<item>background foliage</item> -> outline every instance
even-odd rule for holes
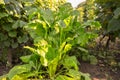
[[[108,35],[109,36],[111,40],[115,40],[115,37],[120,37],[120,32],[119,34],[120,28],[119,24],[120,25],[119,21],[120,23],[120,13],[119,15],[120,11],[120,1],[119,0],[115,1],[111,0],[105,0],[103,1],[99,0],[95,0],[95,2],[97,5],[96,4],[97,9],[96,13],[98,17],[97,18],[98,22],[99,20],[101,24],[104,31],[103,32],[104,35]]]

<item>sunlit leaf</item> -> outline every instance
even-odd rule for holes
[[[19,58],[23,61],[22,62],[28,63],[30,61],[31,55],[26,55],[28,56],[23,56]]]
[[[67,74],[69,76],[73,78],[75,79],[73,80],[81,80],[80,77],[81,75],[79,71],[72,69],[71,68]]]
[[[31,70],[31,66],[29,64],[25,64],[23,65],[19,65],[14,67],[10,70],[8,74],[8,78],[11,80],[15,75],[20,74],[25,72],[29,72]]]

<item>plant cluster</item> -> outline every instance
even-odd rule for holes
[[[27,23],[29,20],[28,15],[26,14],[30,13],[26,11],[30,10],[30,8],[36,7],[47,8],[44,6],[46,6],[52,9],[54,5],[55,7],[54,11],[55,10],[57,6],[64,3],[66,1],[64,0],[60,0],[57,2],[56,0],[53,5],[53,1],[51,3],[51,0],[50,1],[44,0],[43,1],[39,0],[29,0],[31,1],[27,0],[0,0],[0,27],[1,25],[0,30],[0,49],[3,51],[1,52],[9,57],[7,61],[8,61],[8,63],[12,64],[12,56],[14,52],[13,51],[14,49],[23,47],[25,45],[30,45],[33,40],[31,38],[28,33],[24,28],[24,27]],[[4,49],[8,50],[5,53]],[[7,60],[5,59],[3,59],[3,60]],[[7,63],[5,61],[3,62]],[[1,56],[1,60],[2,58]],[[5,54],[6,53],[8,54]],[[4,55],[3,56],[5,57]]]
[[[95,22],[88,22],[85,24],[84,25],[80,24],[80,23],[77,18],[79,15],[78,11],[77,10],[73,10],[72,6],[68,3],[65,4],[58,7],[60,8],[56,11],[55,12],[49,9],[35,8],[33,8],[29,11],[32,12],[31,10],[35,10],[34,11],[34,13],[27,14],[30,18],[29,22],[25,27],[28,32],[30,35],[34,40],[34,46],[33,48],[28,46],[24,47],[32,51],[33,54],[32,54],[28,56],[21,57],[22,61],[27,63],[19,66],[16,66],[12,69],[10,71],[7,78],[12,79],[22,78],[26,79],[30,78],[43,79],[61,80],[62,79],[70,80],[72,79],[79,80],[83,77],[87,80],[88,76],[84,76],[83,75],[79,73],[77,64],[78,64],[77,60],[75,56],[70,56],[68,55],[68,51],[72,49],[72,47],[78,44],[82,46],[86,44],[87,43],[89,39],[93,38],[96,35],[90,32],[85,32],[85,26],[91,24],[95,24]]]
[[[30,5],[30,6],[26,8],[26,15],[24,15],[28,17],[28,22],[23,26],[24,30],[28,33],[33,40],[34,41],[34,45],[33,47],[27,46],[23,47],[28,49],[32,52],[30,53],[32,54],[24,56],[20,57],[20,58],[24,64],[18,65],[12,68],[6,76],[7,79],[8,77],[8,80],[22,80],[37,79],[41,79],[60,80],[90,80],[90,78],[88,74],[84,74],[80,72],[79,71],[79,66],[78,68],[79,63],[74,55],[70,56],[69,53],[73,48],[75,46],[79,46],[79,49],[82,51],[87,51],[83,49],[85,48],[84,47],[89,41],[97,36],[98,35],[93,32],[100,28],[100,24],[99,23],[95,21],[89,20],[83,23],[82,21],[81,23],[79,19],[80,15],[78,10],[73,9],[70,3],[66,3],[62,5],[61,5],[55,10],[50,9],[49,7],[45,8],[44,8],[37,6],[28,4]]]

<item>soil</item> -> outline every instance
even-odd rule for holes
[[[80,61],[80,71],[84,73],[89,73],[92,79],[93,80],[120,80],[120,65],[118,66],[114,66],[117,64],[112,64],[114,65],[110,64],[115,61],[115,63],[120,64],[120,38],[116,38],[115,42],[111,42],[110,40],[108,48],[105,48],[107,42],[107,38],[109,37],[105,37],[102,41],[100,41],[99,36],[98,38],[95,42],[98,44],[101,42],[101,44],[100,44],[101,46],[96,46],[96,48],[94,47],[95,48],[91,47],[93,48],[90,47],[88,48],[92,54],[93,55],[95,55],[98,59],[98,63],[95,65],[93,65],[87,62]],[[97,55],[99,55],[99,53],[106,54],[107,57],[103,58],[101,58]],[[112,59],[107,58],[108,56],[112,57]],[[106,51],[108,53],[103,53]],[[108,62],[105,62],[106,61]]]
[[[88,63],[82,62],[80,66],[80,71],[84,73],[89,73],[92,79],[93,80],[120,80],[120,70],[114,71],[110,70],[112,69],[107,66],[104,66],[104,64],[101,64],[101,67],[99,63],[99,65],[97,64],[98,65],[93,65]]]
[[[8,67],[7,69],[5,65],[0,65],[0,76],[5,74],[9,71]]]

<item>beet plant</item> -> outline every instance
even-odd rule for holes
[[[79,45],[81,47],[80,49],[82,50],[84,45],[88,43],[89,40],[97,36],[98,35],[90,31],[86,31],[86,26],[90,26],[93,30],[93,28],[98,29],[100,28],[98,24],[100,23],[93,21],[89,21],[82,23],[79,20],[79,11],[73,9],[70,3],[66,3],[64,4],[59,6],[56,10],[52,10],[48,8],[34,7],[27,11],[27,15],[29,19],[29,22],[24,27],[25,29],[33,39],[34,41],[34,45],[33,47],[27,46],[23,47],[28,49],[32,52],[31,53],[30,55],[20,57],[20,59],[25,63],[21,65],[18,65],[12,68],[7,75],[8,79],[13,80],[19,80],[38,79],[63,80],[91,80],[88,74],[84,74],[79,71],[79,66],[78,68],[79,63],[74,55],[72,56],[69,55],[70,49],[71,51],[73,46]]]

